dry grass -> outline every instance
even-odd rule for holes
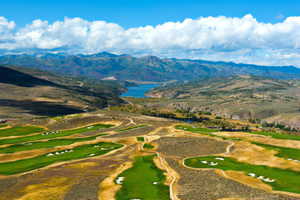
[[[159,145],[158,150],[158,152],[162,153],[164,155],[170,156],[174,156],[181,159],[188,157],[204,155],[213,154],[218,154],[222,153],[226,151],[226,147],[230,144],[229,143],[216,140],[204,137],[203,138],[197,137],[198,138],[192,137],[185,137],[179,136],[181,137],[163,137],[158,140],[153,141]]]

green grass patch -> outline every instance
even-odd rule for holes
[[[137,137],[137,141],[142,142],[146,141],[145,140],[145,138],[143,137]]]
[[[89,141],[95,140],[97,137],[106,135],[108,134],[99,134],[99,135],[88,137],[79,138],[61,139],[56,139],[45,141],[35,142],[31,142],[20,144],[16,144],[8,147],[0,148],[0,153],[5,154],[13,153],[38,149],[52,148],[54,147],[70,145],[75,143]]]
[[[248,133],[260,135],[269,136],[276,139],[280,139],[293,140],[300,140],[300,136],[287,134],[282,133],[270,132],[259,131],[257,132],[250,132]]]
[[[282,147],[276,146],[265,144],[258,143],[256,142],[251,142],[254,144],[262,147],[268,149],[277,151],[278,153],[275,154],[276,156],[281,157],[286,159],[290,159],[299,160],[300,162],[300,149],[292,148]]]
[[[175,129],[187,131],[195,133],[207,134],[215,132],[218,132],[218,130],[206,128],[196,127],[191,126],[187,125],[178,125],[174,127],[177,128]]]
[[[73,148],[68,150],[69,152],[61,151],[53,152],[42,155],[36,157],[9,162],[0,163],[0,174],[5,175],[11,175],[25,172],[44,167],[52,164],[71,160],[75,160],[84,158],[88,157],[92,157],[100,155],[105,154],[111,151],[122,147],[124,145],[115,143],[99,142],[101,143],[83,145],[78,147]],[[56,155],[57,152],[59,152],[59,155]],[[62,154],[61,152],[66,152]]]
[[[274,190],[281,191],[291,192],[296,193],[300,193],[300,172],[293,171],[291,170],[287,170],[260,165],[253,165],[241,162],[231,158],[220,157],[214,156],[208,156],[204,157],[198,157],[186,159],[184,162],[187,166],[194,168],[215,168],[225,170],[229,170],[245,172],[248,176],[251,173],[255,174],[256,178],[263,176],[265,180],[261,180],[265,183],[271,185]],[[275,182],[269,182],[266,180],[267,178],[274,181]],[[217,165],[211,166],[212,163],[217,163]],[[225,160],[219,160],[218,158],[221,158]],[[202,163],[206,161],[208,163]]]
[[[20,136],[27,135],[39,132],[45,131],[46,130],[40,127],[32,126],[17,126],[15,127],[3,129],[0,130],[0,137],[16,136]]]
[[[140,125],[132,126],[125,128],[117,130],[119,132],[129,131],[130,130],[140,128],[148,126],[146,125],[142,124]]]
[[[0,128],[3,128],[9,125],[5,124],[0,124]]]
[[[153,149],[155,147],[151,144],[147,143],[143,145],[143,148],[146,149]]]
[[[102,124],[96,124],[98,125],[89,126],[75,129],[58,131],[57,133],[46,134],[47,132],[36,135],[29,136],[16,138],[4,139],[0,140],[0,145],[7,144],[12,144],[29,142],[33,141],[44,140],[62,137],[68,136],[76,134],[84,133],[85,132],[96,131],[101,129],[108,128],[112,127],[114,125]]]
[[[122,184],[121,189],[117,192],[116,197],[117,200],[143,199],[144,200],[169,200],[169,187],[164,184],[165,180],[164,172],[156,167],[153,161],[155,154],[150,156],[146,156],[136,157],[134,162],[133,167],[125,171],[118,176],[116,180],[116,184]],[[118,182],[123,176],[124,180],[118,183]]]
[[[238,141],[243,140],[240,138],[233,138],[221,136],[212,134],[212,133],[219,132],[219,130],[206,128],[198,127],[194,127],[187,125],[179,125],[175,126],[176,129],[181,130],[188,131],[194,133],[196,133],[213,137],[219,138],[225,140]]]

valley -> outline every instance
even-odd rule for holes
[[[176,1],[172,0],[154,1],[116,0],[112,1],[66,0],[0,0],[0,200],[300,200],[300,17],[299,13],[300,1],[290,0],[281,1],[197,0]]]
[[[228,198],[243,199],[250,199],[293,200],[300,199],[300,189],[298,185],[300,166],[298,152],[300,148],[300,143],[297,138],[269,137],[271,135],[247,132],[226,132],[203,127],[201,123],[188,124],[175,120],[153,117],[137,114],[118,111],[102,111],[62,116],[58,118],[36,119],[26,125],[10,123],[8,127],[0,130],[1,141],[13,140],[15,142],[1,143],[0,156],[0,185],[7,190],[0,190],[0,199],[63,199],[180,199],[184,200],[203,199],[224,199]],[[21,131],[13,136],[6,135],[13,130]],[[75,124],[79,120],[81,125]]]
[[[75,76],[58,75],[30,67],[2,66],[0,85],[3,91],[0,96],[0,200],[144,200],[261,200],[300,200],[300,155],[300,137],[297,117],[299,113],[299,81],[285,72],[276,78],[247,75],[204,77],[188,81],[176,80],[169,78],[161,79],[157,82],[149,82],[148,78],[131,81],[125,76],[116,80],[104,80]],[[100,54],[86,59],[109,59],[124,59],[111,54]],[[151,64],[161,61],[151,57]],[[163,76],[168,77],[164,71]],[[291,118],[281,117],[287,115]]]

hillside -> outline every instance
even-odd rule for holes
[[[288,79],[298,78],[300,75],[300,69],[293,67],[271,67],[252,65],[221,62],[214,62],[199,60],[177,59],[163,59],[153,56],[137,57],[133,57],[129,55],[117,55],[105,52],[91,55],[76,55],[54,54],[38,54],[28,55],[24,54],[20,55],[8,55],[0,56],[0,64],[22,66],[45,70],[66,75],[86,77],[100,79],[111,77],[121,80],[152,81],[161,82],[173,80],[181,80],[181,81],[198,79],[208,77],[226,77],[236,75],[245,75],[266,76],[271,78]]]
[[[120,103],[123,101],[117,97],[123,89],[123,87],[116,83],[109,81],[90,81],[55,75],[50,73],[31,69],[26,69],[18,67],[6,67],[0,66],[0,118],[16,118],[33,115],[36,116],[56,116],[64,114],[80,113],[89,110],[93,110],[105,107],[108,105],[115,105]]]
[[[235,119],[250,119],[255,120],[257,119],[286,124],[292,127],[300,128],[300,125],[298,121],[300,114],[299,108],[300,96],[300,82],[297,80],[280,80],[261,77],[245,76],[235,76],[226,78],[206,79],[190,82],[183,84],[170,84],[164,87],[157,88],[149,93],[150,96],[162,98],[160,105],[163,107],[169,107],[175,109],[182,109],[191,112],[196,112],[201,111],[212,112],[220,116]]]

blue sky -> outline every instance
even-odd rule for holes
[[[241,17],[247,14],[252,14],[258,21],[275,23],[273,22],[281,21],[284,16],[295,16],[300,14],[300,0],[1,0],[0,15],[16,22],[19,27],[29,23],[33,20],[38,18],[52,22],[58,20],[63,20],[64,17],[80,17],[89,20],[103,20],[116,23],[126,28],[147,25],[155,25],[163,23],[167,21],[180,21],[186,18],[197,18],[201,16],[217,16],[222,15],[230,17]]]
[[[6,53],[27,52],[32,50],[69,53],[74,54],[78,53],[89,54],[104,51],[115,53],[125,53],[137,56],[152,55],[163,57],[170,57],[228,61],[268,65],[291,65],[300,66],[300,0],[186,0],[58,0],[1,0],[0,7],[0,54]]]

